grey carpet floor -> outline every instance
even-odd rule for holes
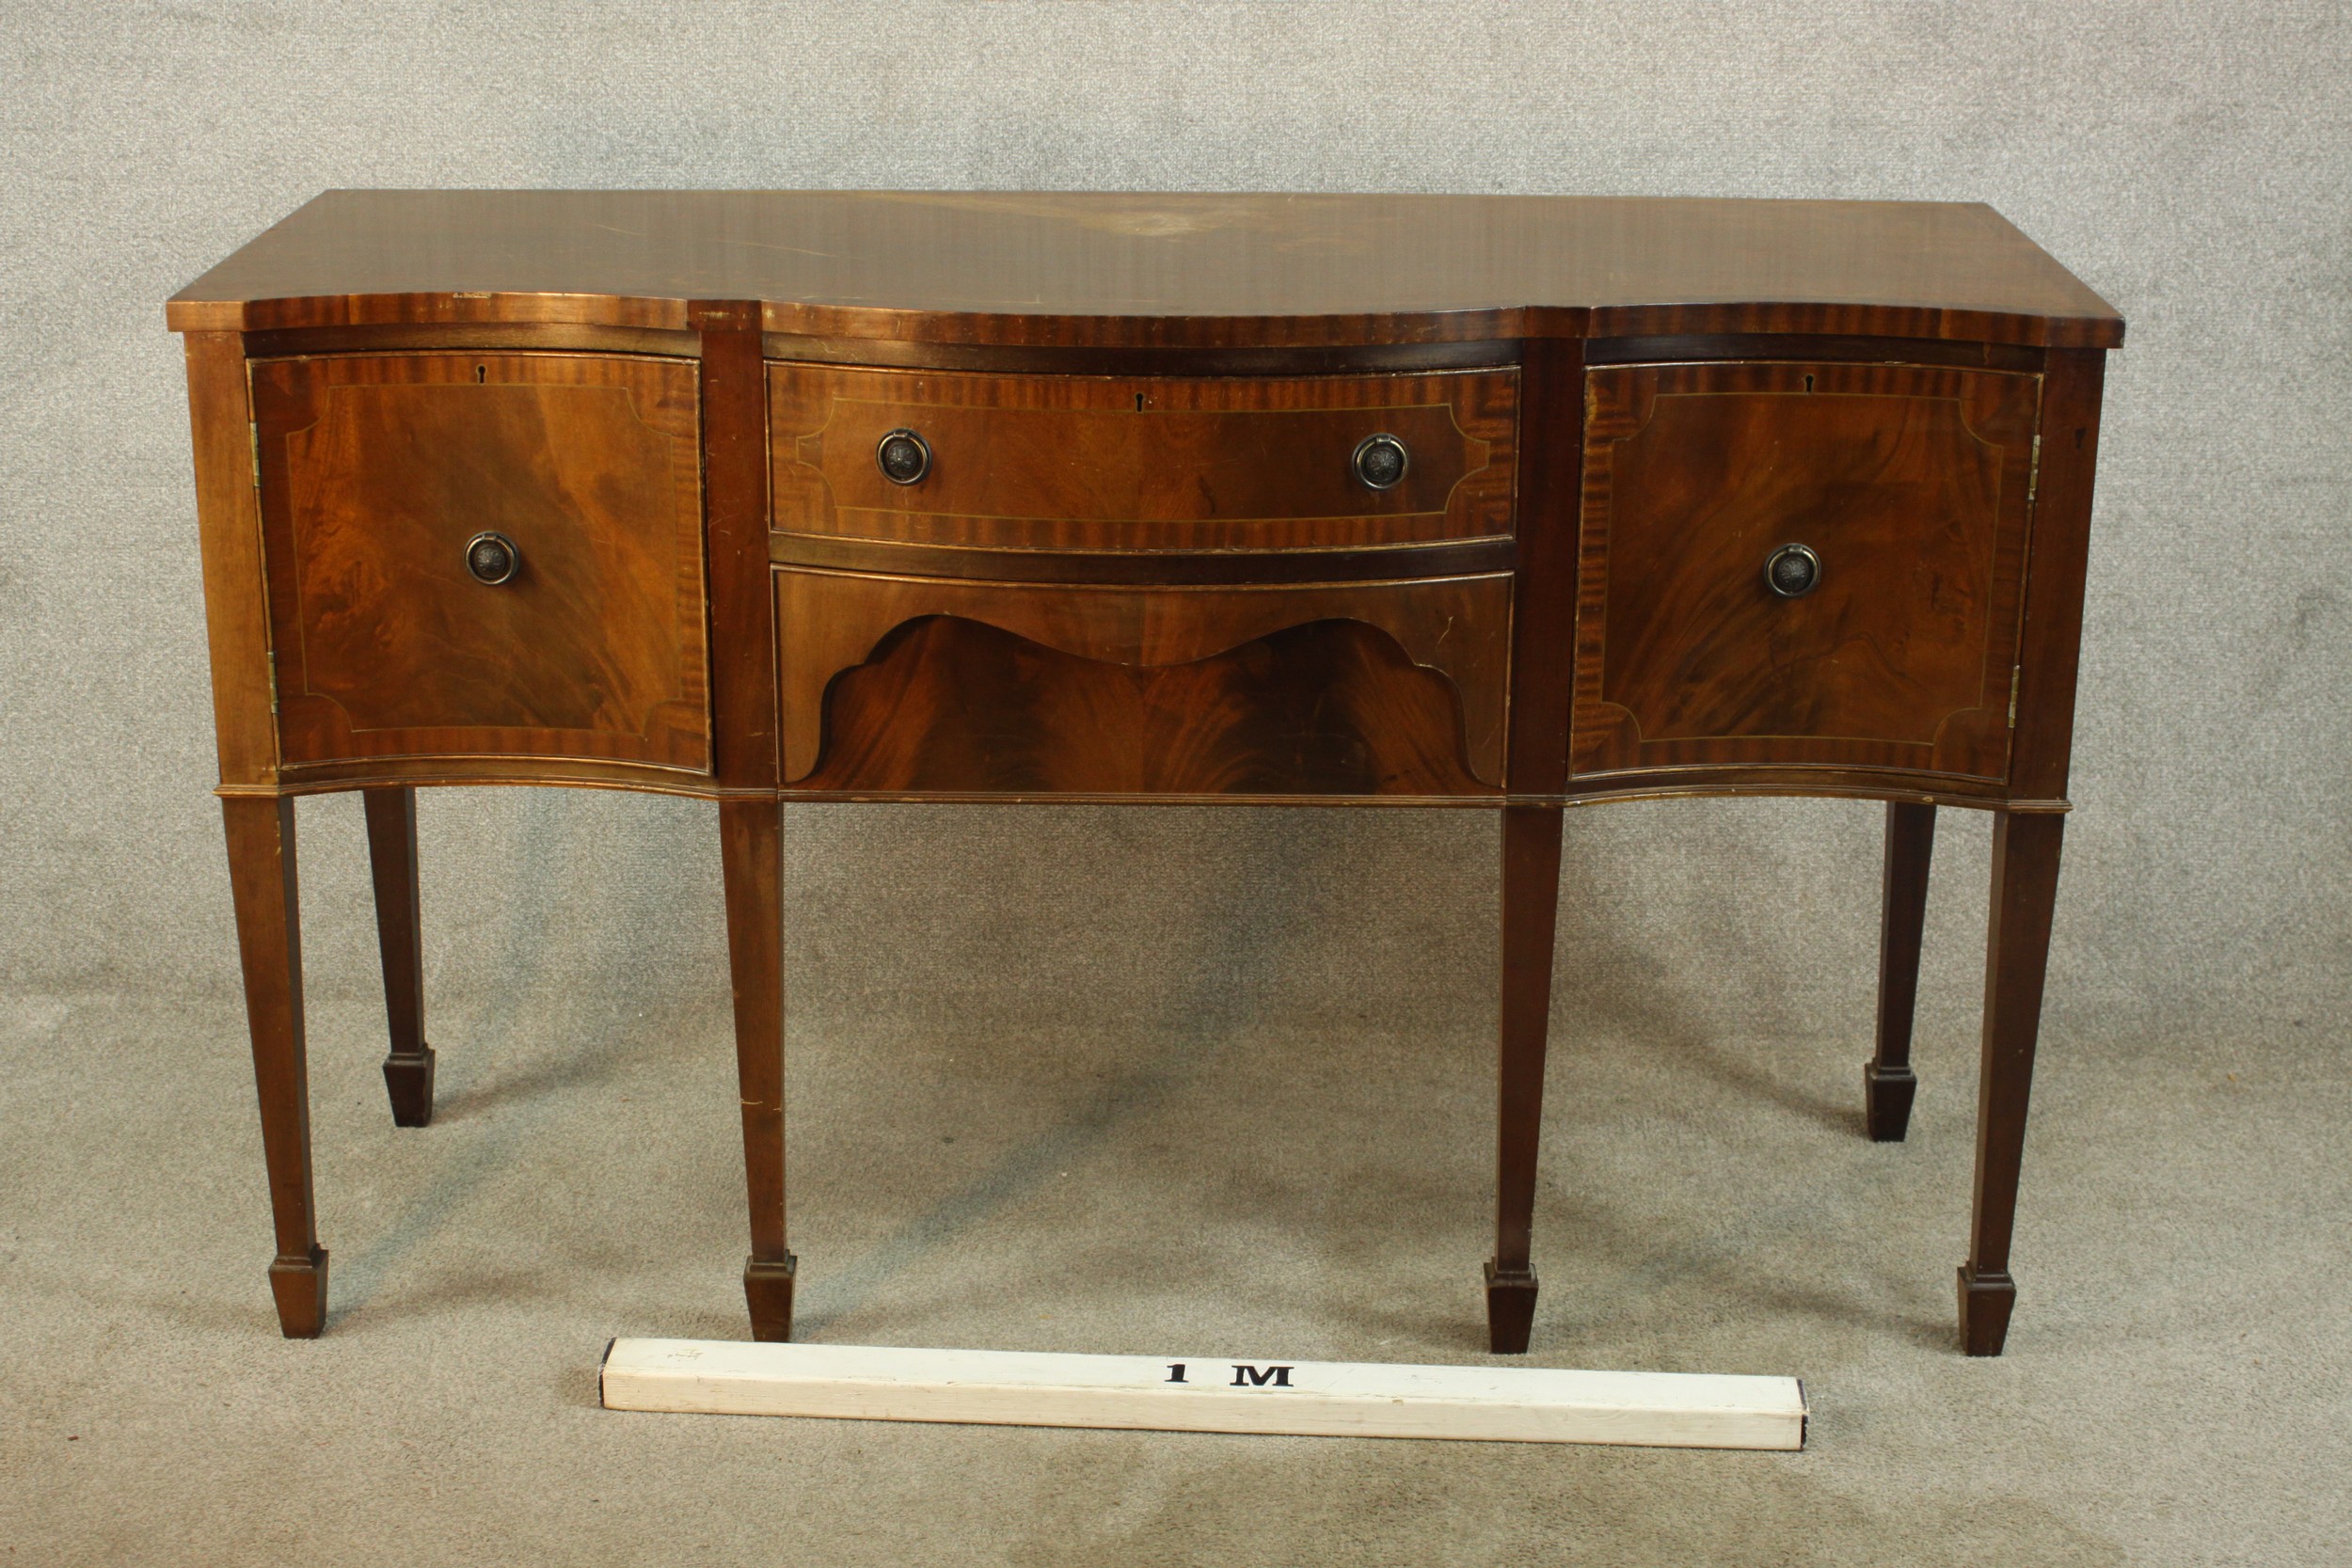
[[[1952,1349],[1951,1278],[1964,1232],[1974,1095],[1970,1042],[1954,1027],[1931,1031],[1912,1141],[1874,1148],[1858,1132],[1859,1018],[1803,1042],[1557,1024],[1539,1220],[1537,1365],[1799,1374],[1816,1411],[1807,1450],[1792,1455],[937,1426],[605,1413],[595,1402],[597,1355],[613,1334],[741,1337],[739,1171],[725,1011],[641,1006],[573,983],[437,1008],[441,1112],[430,1130],[394,1130],[380,1095],[381,1010],[350,999],[312,1004],[319,1192],[335,1292],[329,1333],[310,1344],[277,1338],[263,1278],[269,1238],[240,1011],[233,1000],[23,999],[0,1003],[0,1560],[11,1565],[304,1563],[1717,1563],[2322,1564],[2347,1560],[2347,1242],[2352,1198],[2342,1041],[2314,1027],[2280,1039],[2130,1048],[2046,1041],[2016,1259],[2023,1293],[2007,1357],[1970,1362]],[[1314,1027],[1206,1007],[1185,1027],[966,1018],[950,1008],[797,1028],[790,1083],[803,1337],[836,1342],[1465,1362],[1482,1360],[1477,1281],[1486,1238],[1490,1014],[1438,1027],[1330,1016]]]

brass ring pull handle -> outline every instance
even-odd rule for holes
[[[1777,596],[1793,599],[1808,595],[1819,584],[1822,571],[1820,560],[1814,550],[1802,544],[1791,543],[1778,546],[1767,559],[1764,569],[1766,584]]]
[[[927,475],[931,464],[931,450],[922,436],[913,429],[899,428],[887,432],[878,442],[875,452],[876,462],[884,478],[895,484],[911,485],[917,483]]]
[[[512,540],[500,532],[486,531],[476,534],[466,544],[464,558],[468,573],[484,585],[495,586],[509,582],[519,568],[519,553]]]
[[[1357,446],[1352,456],[1351,465],[1357,479],[1367,487],[1378,491],[1390,490],[1403,481],[1408,467],[1408,454],[1405,444],[1393,435],[1382,433],[1368,436]]]

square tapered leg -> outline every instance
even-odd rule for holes
[[[1874,1054],[1864,1070],[1866,1131],[1873,1142],[1903,1141],[1918,1085],[1910,1059],[1935,817],[1932,804],[1889,802],[1886,813],[1879,1000]]]
[[[2064,822],[2061,816],[2001,813],[1995,818],[1971,1245],[1960,1275],[1960,1325],[1963,1349],[1970,1355],[2001,1354],[2016,1292],[2010,1258]]]
[[[282,1331],[290,1338],[320,1335],[326,1321],[327,1254],[317,1241],[309,1118],[294,802],[290,798],[230,797],[222,800],[232,891],[276,1242],[276,1257],[267,1272]]]
[[[390,1045],[382,1068],[396,1126],[421,1128],[431,1123],[436,1054],[424,1039],[421,907],[414,788],[409,786],[385,786],[362,790]]]
[[[1530,1260],[1549,1006],[1563,820],[1561,808],[1511,806],[1504,809],[1502,827],[1502,996],[1498,1079],[1497,1248],[1486,1270],[1490,1347],[1496,1353],[1519,1354],[1528,1347],[1537,1287]]]
[[[782,806],[772,799],[721,802],[722,845],[752,1244],[743,1280],[755,1339],[789,1339],[796,1259],[787,1247],[784,1120],[784,989],[782,960]]]

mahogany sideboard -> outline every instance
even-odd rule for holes
[[[665,791],[718,802],[750,1206],[746,1291],[755,1337],[788,1338],[795,1270],[785,1226],[781,807],[789,800],[1117,800],[1440,806],[1500,812],[1502,881],[1496,1236],[1485,1283],[1492,1349],[1524,1350],[1536,1294],[1531,1236],[1564,808],[1608,796],[1810,794],[1886,801],[1880,1009],[1863,1086],[1868,1136],[1901,1139],[1916,1086],[1908,1053],[1935,810],[1966,805],[1995,815],[1973,1225],[1957,1291],[1963,1348],[1997,1354],[2012,1310],[2010,1242],[2062,832],[2104,359],[2123,335],[2117,312],[1984,205],[1485,197],[469,191],[325,194],[173,297],[167,324],[184,335],[224,814],[277,1242],[269,1276],[285,1335],[321,1331],[328,1279],[311,1194],[293,798],[362,792],[390,1025],[385,1076],[397,1125],[430,1122],[435,1056],[424,1036],[414,794],[420,784],[562,784]]]

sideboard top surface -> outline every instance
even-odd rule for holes
[[[758,302],[767,331],[823,337],[1080,347],[1357,344],[1719,332],[1836,332],[2088,347],[2121,343],[2118,312],[1984,204],[1523,196],[468,190],[326,192],[174,295],[167,316],[174,330],[237,330],[401,323],[551,323],[681,329],[697,324],[696,302]]]

